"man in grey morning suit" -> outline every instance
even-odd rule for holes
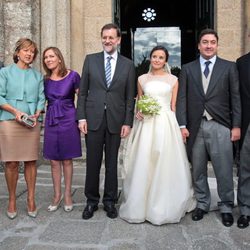
[[[245,228],[249,226],[250,214],[250,125],[249,127],[250,121],[250,111],[249,113],[250,107],[250,51],[249,53],[237,59],[236,63],[239,71],[240,89],[242,108],[242,133],[240,143],[240,163],[238,185],[238,194],[237,199],[240,212],[240,216],[237,222],[238,228]]]
[[[218,204],[222,218],[222,223],[226,226],[231,226],[233,222],[232,210],[234,203],[233,178],[233,141],[240,140],[241,113],[241,109],[238,74],[236,64],[222,59],[217,56],[218,40],[218,35],[214,30],[206,29],[200,33],[198,47],[201,56],[198,59],[183,66],[179,78],[179,91],[177,99],[177,117],[181,130],[182,135],[187,144],[187,153],[192,165],[192,173],[195,196],[197,200],[197,206],[192,215],[192,219],[195,221],[201,220],[205,213],[209,212],[211,198],[207,178],[207,164],[209,159],[211,160],[217,181],[218,186],[217,190],[221,200]]]
[[[102,201],[108,217],[113,218],[117,218],[117,212],[115,205],[117,198],[117,163],[118,151],[120,144],[120,140],[128,135],[133,122],[134,108],[134,101],[136,89],[135,72],[134,65],[132,61],[124,57],[117,52],[117,47],[120,43],[121,39],[121,34],[119,28],[113,24],[106,24],[101,31],[101,38],[104,51],[96,54],[87,55],[84,63],[80,85],[77,107],[77,118],[79,121],[79,128],[86,136],[87,158],[87,164],[85,190],[85,194],[87,198],[87,205],[84,210],[82,216],[83,219],[88,219],[92,217],[94,213],[98,208],[99,198],[99,177],[103,154],[103,149],[105,152],[105,176],[104,193]]]

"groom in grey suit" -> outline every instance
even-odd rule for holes
[[[117,47],[120,43],[121,39],[121,33],[119,29],[116,25],[111,23],[104,26],[101,31],[101,38],[104,52],[92,54],[86,56],[82,72],[77,107],[77,118],[79,121],[79,128],[86,137],[87,156],[86,160],[87,168],[86,172],[85,193],[87,200],[87,204],[82,215],[82,219],[88,219],[92,217],[98,206],[100,196],[99,191],[99,177],[104,149],[105,155],[105,176],[104,193],[102,201],[108,217],[113,218],[117,218],[117,211],[115,205],[117,198],[118,188],[117,181],[117,162],[118,154],[121,138],[125,138],[130,132],[133,123],[134,107],[134,101],[136,92],[135,69],[132,61],[124,57],[117,52]]]
[[[179,78],[179,91],[177,99],[177,118],[180,126],[183,139],[186,143],[187,147],[187,153],[192,165],[192,173],[195,196],[197,200],[197,206],[192,215],[192,219],[195,221],[201,220],[205,214],[209,211],[211,200],[207,177],[207,166],[208,160],[211,160],[217,181],[217,188],[219,196],[221,200],[218,204],[222,218],[222,223],[226,226],[231,226],[234,220],[232,214],[232,210],[234,203],[233,172],[233,142],[240,139],[241,113],[241,107],[239,89],[239,84],[237,68],[235,63],[222,59],[217,56],[218,41],[218,35],[213,29],[207,29],[202,31],[199,37],[198,46],[200,56],[198,59],[183,66]]]

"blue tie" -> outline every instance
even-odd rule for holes
[[[209,65],[211,62],[210,61],[206,61],[205,64],[205,68],[204,72],[203,72],[206,78],[208,77],[209,73]]]
[[[106,84],[108,88],[109,88],[111,81],[111,64],[110,60],[113,58],[110,56],[108,58],[107,56],[107,61],[106,65],[105,70]]]

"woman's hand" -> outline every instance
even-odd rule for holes
[[[16,109],[13,114],[14,114],[16,121],[21,123],[22,121],[21,117],[24,115],[28,115],[27,114],[21,111]]]
[[[142,120],[144,119],[144,116],[139,110],[136,114],[136,118],[141,121]]]
[[[34,125],[31,127],[35,127],[37,123],[38,119],[39,115],[40,117],[40,112],[33,115],[28,116],[34,120]]]

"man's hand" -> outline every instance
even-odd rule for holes
[[[80,131],[84,134],[87,134],[87,121],[79,121],[78,123],[78,127]]]
[[[124,138],[128,136],[131,130],[131,127],[127,125],[123,125],[121,129],[121,135],[120,133],[121,138]]]
[[[231,131],[231,141],[235,141],[239,140],[241,136],[241,132],[240,128],[233,128]]]
[[[186,144],[186,140],[189,136],[189,132],[187,128],[181,128],[181,132],[184,144],[185,142]]]

